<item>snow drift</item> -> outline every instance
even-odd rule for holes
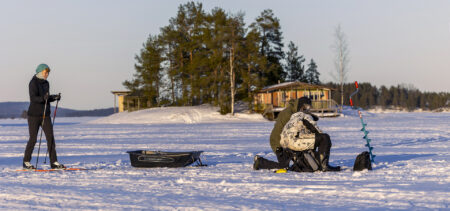
[[[230,114],[224,115],[219,114],[217,107],[206,105],[200,105],[202,106],[182,107],[163,107],[153,108],[132,112],[125,112],[117,113],[107,117],[97,119],[89,122],[93,124],[164,124],[185,123],[189,124],[198,123],[207,123],[230,122],[256,122],[267,121],[259,114],[255,114],[235,113],[234,117]]]

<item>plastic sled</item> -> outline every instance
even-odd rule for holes
[[[127,151],[130,156],[131,165],[134,167],[143,168],[166,167],[184,167],[190,165],[195,162],[198,162],[200,166],[204,166],[201,162],[200,156],[203,151],[178,152],[170,152],[154,151],[138,150],[136,151]]]

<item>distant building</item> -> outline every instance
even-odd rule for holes
[[[254,110],[261,113],[270,119],[276,118],[277,114],[284,109],[290,99],[297,99],[304,96],[309,97],[312,101],[312,106],[311,111],[320,114],[320,116],[338,116],[338,109],[337,104],[331,97],[331,91],[334,89],[323,86],[299,82],[284,82],[261,89],[254,98]]]
[[[118,112],[128,111],[130,112],[148,108],[152,107],[152,102],[148,97],[144,97],[141,92],[137,91],[136,92],[128,91],[112,91],[112,94],[114,94],[114,107],[115,113]],[[117,103],[116,105],[117,100],[118,98],[118,104]],[[117,105],[118,105],[118,109],[117,110]]]
[[[114,113],[126,111],[124,103],[125,101],[125,96],[126,96],[132,93],[131,91],[111,91],[112,94],[114,94]],[[116,104],[116,103],[118,99],[118,104]],[[117,108],[118,106],[118,110]]]

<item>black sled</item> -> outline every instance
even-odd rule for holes
[[[152,151],[138,150],[136,151],[127,151],[130,156],[131,165],[134,167],[143,168],[168,167],[184,167],[192,164],[195,162],[197,162],[199,166],[205,166],[201,162],[200,156],[203,151],[178,152],[172,152]]]

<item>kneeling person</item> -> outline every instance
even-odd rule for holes
[[[303,97],[295,101],[290,103],[288,107],[280,113],[274,128],[272,131],[270,140],[272,148],[277,156],[278,162],[271,161],[259,156],[255,156],[253,168],[256,170],[263,169],[268,169],[285,168],[289,167],[289,163],[293,158],[293,151],[315,150],[318,148],[319,157],[317,159],[321,166],[322,171],[339,171],[341,167],[333,167],[328,164],[331,146],[331,141],[329,135],[322,132],[316,124],[318,117],[310,113],[311,101],[309,98]]]
[[[318,117],[310,113],[309,110],[312,103],[309,102],[304,109],[292,115],[288,123],[285,125],[281,134],[280,144],[282,148],[289,149],[293,151],[297,151],[314,150],[318,149],[319,158],[315,158],[318,160],[321,167],[322,171],[340,171],[340,167],[334,167],[329,165],[330,150],[332,145],[331,143],[330,136],[320,130],[316,123]]]
[[[270,145],[277,158],[278,162],[273,161],[269,160],[257,155],[254,158],[253,170],[266,169],[280,169],[289,167],[289,163],[292,159],[293,155],[290,150],[283,149],[280,144],[281,134],[285,125],[290,119],[293,114],[298,112],[305,108],[305,104],[311,104],[311,100],[305,97],[300,98],[295,100],[290,100],[287,105],[285,109],[281,111],[277,118],[271,133],[270,138]]]

